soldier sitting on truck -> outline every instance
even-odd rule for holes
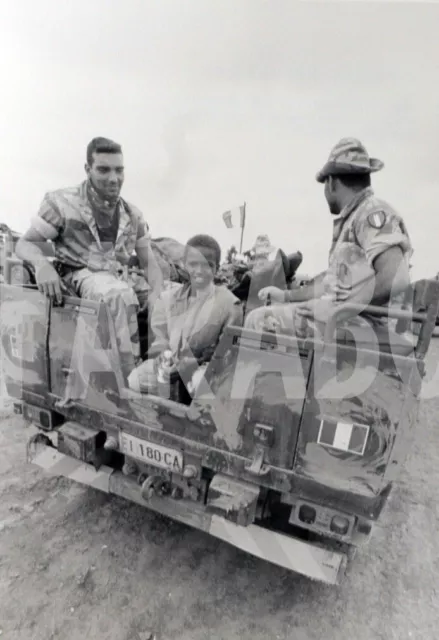
[[[200,366],[211,358],[224,330],[227,325],[242,325],[243,315],[240,302],[224,285],[214,285],[214,277],[220,263],[221,250],[215,239],[207,235],[196,235],[187,242],[184,259],[185,267],[190,279],[188,283],[176,284],[162,293],[155,303],[152,313],[151,323],[154,339],[148,354],[149,358],[130,374],[128,381],[130,388],[139,392],[147,392],[155,389],[157,382],[157,369],[160,368],[167,380],[181,379],[186,383],[190,382]],[[164,361],[168,354],[171,361],[167,366]]]
[[[381,161],[370,157],[361,142],[352,138],[344,138],[332,150],[328,161],[316,177],[317,181],[325,184],[325,195],[331,214],[335,216],[332,243],[330,250],[328,269],[304,287],[284,291],[272,286],[266,287],[259,292],[259,299],[265,302],[269,295],[274,306],[257,308],[247,316],[245,327],[259,331],[274,323],[279,330],[292,330],[300,337],[322,332],[331,314],[345,302],[363,305],[387,305],[391,298],[407,288],[410,282],[409,273],[409,259],[412,252],[410,240],[403,220],[390,205],[376,197],[371,187],[370,173],[380,170],[384,166]],[[340,313],[339,320],[349,320],[350,325],[368,326],[366,319],[376,325],[384,322],[371,317],[353,317],[355,313],[347,308]]]
[[[33,265],[39,290],[61,304],[63,282],[78,296],[107,303],[114,320],[123,373],[126,377],[140,359],[137,316],[138,300],[132,288],[117,276],[120,265],[127,265],[134,248],[145,272],[154,297],[160,294],[162,282],[162,275],[151,250],[149,228],[140,211],[120,196],[124,175],[122,147],[114,141],[104,138],[94,138],[87,147],[86,180],[77,186],[57,190],[46,194],[37,216],[33,219],[30,227],[17,244],[16,253],[19,258]],[[45,258],[41,246],[50,240],[54,243],[56,262],[56,268]]]

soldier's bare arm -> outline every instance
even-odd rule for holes
[[[152,304],[158,298],[163,290],[163,285],[164,279],[159,265],[152,250],[149,230],[147,225],[142,218],[140,222],[135,250],[141,267],[144,271],[145,277],[152,290],[149,295],[149,300]]]
[[[285,302],[300,302],[320,298],[324,292],[324,279],[326,272],[322,272],[313,278],[309,283],[304,286],[285,291]]]
[[[396,215],[381,210],[371,214],[359,224],[356,230],[357,236],[375,273],[374,289],[371,302],[365,304],[384,305],[393,297],[407,288],[410,283],[408,258],[411,254],[411,244],[403,221]]]
[[[410,283],[408,264],[401,246],[396,245],[390,247],[378,255],[373,263],[375,278],[369,281],[348,298],[348,304],[355,304],[365,307],[369,305],[381,306],[387,304],[391,298],[406,290]],[[308,305],[305,304],[296,311],[298,315],[317,320],[321,322],[326,322],[333,311],[337,308],[337,316],[339,322],[347,320],[358,313],[348,307],[343,310],[343,304],[335,306],[330,300],[316,300]]]
[[[407,289],[410,283],[409,268],[402,250],[400,246],[392,246],[376,258],[373,265],[375,270],[375,286],[372,301],[372,305],[382,305],[387,303],[391,297],[395,296]]]
[[[17,243],[16,248],[16,255],[22,260],[30,263],[34,266],[36,280],[39,290],[44,294],[55,300],[60,304],[62,300],[61,283],[59,275],[47,259],[43,252],[42,247],[46,244],[48,240],[54,240],[61,233],[63,225],[63,220],[61,214],[53,205],[46,194],[37,216],[33,219],[30,227]]]
[[[263,288],[259,293],[258,296],[261,301],[265,302],[269,295],[272,302],[279,303],[298,302],[302,302],[321,297],[324,291],[323,283],[325,274],[327,272],[322,272],[313,278],[307,285],[289,290],[283,290],[277,287],[271,286]]]

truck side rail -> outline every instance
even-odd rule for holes
[[[333,341],[338,319],[341,314],[347,312],[352,312],[354,315],[365,314],[378,317],[386,317],[390,319],[404,320],[409,323],[414,322],[420,323],[421,327],[415,349],[415,354],[418,359],[423,359],[426,355],[437,320],[439,309],[439,280],[431,280],[426,282],[426,291],[424,296],[426,309],[422,311],[415,311],[399,309],[393,309],[390,307],[369,305],[371,306],[367,306],[351,303],[347,303],[334,310],[329,319],[325,328],[324,341],[328,343]]]

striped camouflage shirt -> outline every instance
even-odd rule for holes
[[[330,294],[337,282],[350,285],[352,289],[352,297],[360,289],[373,281],[375,273],[373,264],[376,258],[389,248],[397,246],[401,248],[407,263],[412,255],[412,245],[404,222],[400,215],[386,202],[376,197],[371,187],[361,191],[345,208],[334,222],[333,239],[329,254],[329,263],[325,279],[325,291]]]
[[[142,245],[150,239],[149,228],[138,208],[120,198],[119,211],[119,227],[115,244],[101,242],[93,212],[87,196],[86,181],[78,185],[46,193],[37,215],[32,221],[32,227],[46,239],[53,241],[56,259],[69,267],[78,268],[88,267],[91,271],[112,270],[118,263],[127,264],[130,257],[141,241]]]

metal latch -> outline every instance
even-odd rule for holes
[[[264,447],[257,445],[254,451],[254,456],[252,461],[250,465],[245,466],[245,470],[249,473],[253,475],[260,476],[264,476],[269,472],[270,468],[266,465],[264,463],[265,450]]]

